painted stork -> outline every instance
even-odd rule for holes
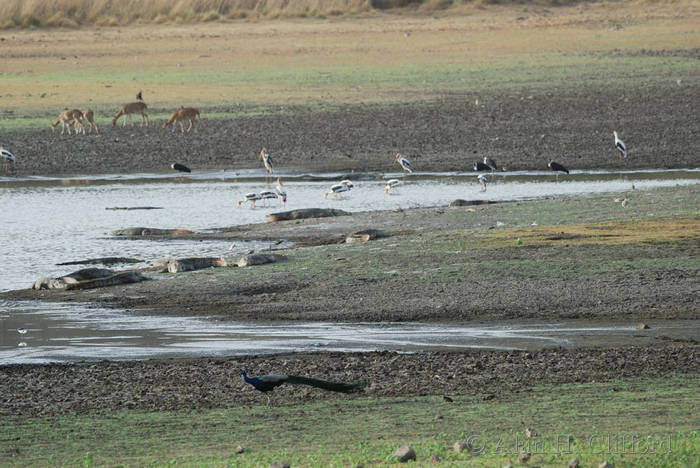
[[[251,204],[251,208],[255,208],[255,204],[257,200],[261,200],[262,198],[260,194],[251,192],[252,193],[247,193],[244,198],[245,199],[240,200],[236,203],[239,208],[244,202],[250,202]]]
[[[190,173],[191,171],[192,170],[188,167],[182,164],[178,163],[173,163],[171,166],[171,168],[177,171]]]
[[[619,161],[621,165],[622,163],[622,158],[626,158],[627,156],[627,149],[625,144],[621,139],[620,140],[616,131],[613,132],[613,133],[615,140],[615,146],[619,152]]]
[[[412,166],[409,160],[404,157],[399,153],[397,153],[395,157],[395,162],[396,162],[402,167],[404,175],[408,172],[408,173],[412,173],[413,171]]]
[[[259,194],[262,200],[277,199],[278,199],[278,196],[276,192],[272,191],[261,191]]]
[[[386,182],[385,189],[385,193],[389,195],[390,190],[397,186],[401,184],[401,181],[398,179],[391,179]]]
[[[259,159],[262,159],[265,168],[268,174],[272,174],[273,170],[273,161],[271,157],[264,147],[263,147],[260,153],[259,154]]]
[[[474,163],[473,170],[476,171],[486,171],[490,170],[490,167],[486,164],[480,161],[478,161]]]
[[[9,151],[0,146],[0,155],[2,159],[4,172],[7,172],[10,164],[14,164],[16,161],[16,157]]]
[[[557,171],[564,172],[568,174],[569,174],[569,170],[565,167],[562,165],[552,160],[550,160],[548,164],[548,167],[553,171]]]
[[[324,192],[324,197],[326,200],[328,196],[331,192],[337,199],[339,193],[348,192],[353,188],[352,182],[348,180],[344,180],[339,183],[332,186],[329,191]]]
[[[275,188],[275,190],[279,197],[282,203],[286,205],[287,197],[287,192],[283,185],[282,179],[281,178],[277,178],[277,185]]]
[[[495,171],[497,170],[497,166],[495,161],[493,159],[486,156],[485,156],[483,160],[483,163],[487,166],[493,171]]]
[[[487,188],[486,184],[488,180],[487,176],[483,174],[479,174],[477,177],[477,178],[481,185],[482,189],[481,191],[484,192],[488,189]]]

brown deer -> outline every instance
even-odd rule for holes
[[[69,135],[71,134],[71,126],[76,126],[76,134],[83,128],[82,119],[83,115],[81,111],[77,109],[72,109],[70,110],[66,109],[60,113],[55,121],[51,124],[52,134],[55,133],[55,127],[60,123],[62,126],[61,135],[67,130]]]
[[[94,119],[94,114],[91,109],[87,109],[82,111],[82,116],[83,120],[87,121],[89,130],[91,132],[93,128],[98,135],[99,133],[98,125],[97,125]],[[85,124],[82,128],[83,133],[85,133]]]
[[[189,120],[189,126],[187,129],[188,132],[194,128],[196,119],[200,114],[198,110],[194,108],[180,108],[173,113],[168,121],[163,124],[162,127],[163,131],[165,131],[168,125],[173,124],[173,131],[175,131],[175,123],[179,123],[183,133],[185,132],[184,125],[184,120]]]
[[[148,116],[145,111],[148,106],[143,102],[132,102],[134,103],[129,103],[122,106],[112,121],[113,126],[115,126],[118,119],[124,114],[123,126],[125,126],[129,116],[133,114],[140,114],[142,118],[142,126],[144,122],[148,125]]]

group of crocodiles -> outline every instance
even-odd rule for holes
[[[178,259],[161,259],[153,261],[149,266],[122,271],[116,271],[104,268],[85,268],[57,278],[39,278],[31,288],[39,290],[46,289],[74,290],[98,288],[140,282],[151,278],[143,274],[147,272],[162,273],[177,273],[213,267],[226,267],[231,266],[244,267],[274,262],[284,259],[283,255],[271,253],[254,253],[245,255],[236,261],[231,261],[221,257],[197,257]],[[268,222],[332,216],[341,216],[351,214],[340,210],[314,208],[277,213],[268,216]],[[183,229],[162,229],[139,227],[134,227],[110,232],[109,236],[126,236],[131,237],[154,236],[166,236],[192,234],[194,232]],[[362,242],[388,236],[385,232],[374,230],[366,230],[347,235],[346,242]],[[77,262],[69,262],[65,264],[92,263],[108,263],[96,259]],[[129,261],[123,263],[133,263],[133,259],[124,259]]]

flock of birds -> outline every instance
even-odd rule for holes
[[[236,202],[239,207],[244,203],[250,203],[250,208],[255,208],[256,202],[262,200],[279,199],[283,205],[286,205],[287,197],[287,192],[283,185],[282,179],[278,177],[276,186],[274,190],[266,190],[246,193],[243,199]],[[323,196],[327,199],[330,194],[337,198],[341,194],[351,191],[353,187],[352,181],[345,179],[331,186],[329,190],[324,192]],[[498,170],[498,165],[492,158],[485,156],[482,161],[475,162],[473,167],[474,171],[489,171],[494,172]],[[271,177],[274,173],[274,165],[273,160],[268,151],[263,147],[257,158],[262,160],[267,175]],[[393,161],[401,166],[404,178],[414,170],[410,161],[398,152]],[[614,130],[615,146],[619,153],[620,162],[627,157],[627,149],[625,144],[618,136]],[[551,159],[548,164],[548,168],[553,171],[569,174],[569,170],[565,166]],[[403,182],[399,179],[391,179],[386,182],[384,190],[388,194]],[[488,179],[487,174],[477,174],[477,180],[481,186],[481,191],[486,192]],[[190,172],[189,168],[176,162],[171,167],[176,170],[184,172]]]

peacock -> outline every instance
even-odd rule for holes
[[[331,391],[346,393],[356,391],[366,386],[368,382],[362,381],[351,383],[344,383],[332,382],[316,379],[301,376],[287,375],[283,374],[277,375],[268,375],[253,377],[248,377],[247,372],[244,368],[240,373],[243,377],[244,382],[250,384],[257,390],[266,394],[267,398],[267,405],[270,406],[270,397],[268,393],[278,386],[286,383],[298,385],[307,385]]]

